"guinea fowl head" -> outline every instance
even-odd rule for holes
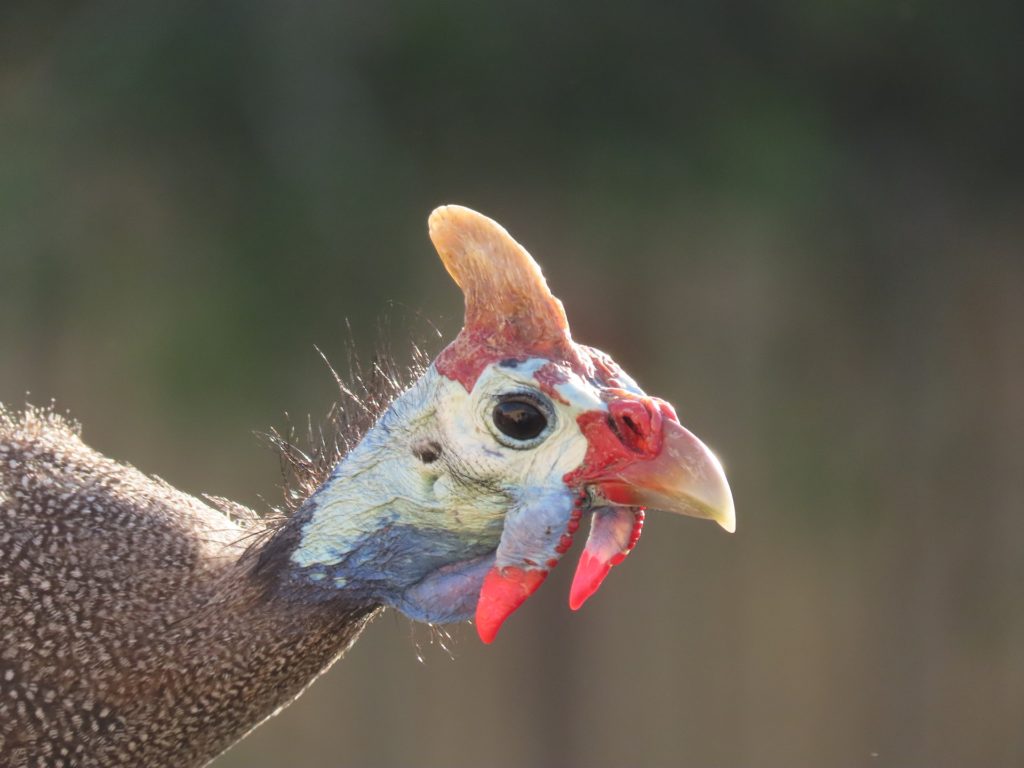
[[[367,601],[391,606],[420,622],[450,622],[475,617],[480,639],[491,643],[504,620],[536,590],[571,545],[584,513],[591,514],[590,531],[571,586],[570,605],[574,610],[595,592],[612,566],[620,563],[638,542],[646,507],[714,520],[730,532],[736,527],[733,501],[722,467],[710,450],[680,424],[670,403],[645,394],[606,354],[572,341],[562,304],[550,293],[541,271],[529,254],[495,221],[458,205],[435,209],[429,220],[430,236],[447,270],[466,295],[464,329],[412,386],[398,398],[297,514],[298,535],[289,553],[289,577],[328,593],[341,589]]]

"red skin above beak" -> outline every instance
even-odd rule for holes
[[[654,398],[632,398],[611,401],[608,413],[588,412],[577,419],[588,442],[588,453],[582,466],[565,479],[569,482],[582,483],[594,489],[611,504],[644,507],[713,520],[729,532],[735,532],[735,512],[731,492],[723,468],[715,455],[695,436],[680,424],[670,404]]]
[[[589,445],[582,465],[562,478],[578,499],[557,552],[560,556],[571,543],[584,505],[594,509],[589,537],[579,562],[570,594],[570,606],[575,611],[597,590],[612,566],[620,563],[637,543],[643,526],[645,507],[714,520],[729,532],[735,531],[735,513],[731,492],[720,462],[701,441],[679,424],[672,406],[661,400],[612,389],[607,410],[587,411],[576,420]],[[539,562],[536,568],[505,567],[492,569],[485,580],[477,607],[477,628],[483,642],[492,642],[504,620],[519,607],[543,582],[558,558]]]
[[[720,462],[702,442],[678,423],[674,411],[668,403],[652,398],[627,397],[611,401],[608,414],[593,412],[582,415],[579,420],[581,429],[587,437],[589,449],[587,459],[571,480],[589,486],[597,510],[593,516],[590,535],[579,562],[570,593],[570,607],[576,611],[598,589],[612,567],[622,562],[638,541],[644,521],[644,507],[714,520],[729,532],[735,532],[735,512],[730,489]]]
[[[607,408],[584,413],[576,419],[589,444],[583,464],[563,478],[565,487],[540,489],[534,497],[519,499],[507,515],[492,570],[485,576],[476,611],[477,629],[484,642],[491,642],[505,619],[534,592],[571,544],[584,509],[595,510],[590,534],[574,583],[571,604],[575,609],[594,591],[609,570],[635,545],[642,527],[644,506],[713,519],[731,532],[736,526],[731,494],[718,460],[701,442],[679,425],[670,404],[617,387],[628,378],[605,353],[572,342],[563,306],[551,293],[537,263],[498,223],[463,206],[438,207],[430,216],[429,233],[447,270],[464,292],[466,304],[465,326],[457,338],[436,360],[436,371],[470,390],[485,367],[504,358],[547,358],[552,367],[536,379],[543,390],[554,389],[567,368],[602,388]]]

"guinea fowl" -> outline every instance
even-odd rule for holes
[[[491,643],[503,622],[534,592],[568,549],[585,513],[591,513],[590,531],[571,587],[570,604],[576,610],[638,542],[646,507],[713,519],[730,532],[736,527],[731,493],[719,462],[701,442],[679,424],[671,405],[648,395],[603,352],[572,342],[562,304],[551,294],[536,262],[499,224],[466,208],[448,205],[432,212],[428,230],[446,268],[466,295],[463,330],[409,388],[397,395],[359,442],[284,522],[274,526],[250,513],[228,514],[88,448],[70,424],[49,411],[0,412],[0,766],[203,766],[298,695],[352,644],[368,621],[387,605],[422,623],[456,622],[474,617],[481,640]]]

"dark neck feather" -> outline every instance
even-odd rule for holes
[[[51,764],[64,750],[80,766],[202,766],[298,694],[353,642],[374,612],[373,606],[355,605],[338,589],[331,601],[309,602],[267,590],[245,543],[261,523],[249,520],[247,529],[194,498],[88,449],[68,423],[43,411],[14,415],[0,411],[0,541],[0,575],[0,632],[4,648],[17,654],[0,658],[0,765]]]
[[[243,558],[220,574],[209,601],[193,615],[179,622],[168,634],[165,646],[173,657],[167,661],[176,673],[164,672],[165,696],[174,700],[175,732],[189,735],[177,744],[175,758],[166,765],[199,765],[223,751],[298,695],[348,649],[375,613],[375,607],[348,603],[343,590],[336,590],[333,600],[313,602],[276,590],[267,590],[265,581],[254,572],[255,561]],[[151,700],[141,720],[159,719],[160,703]],[[190,714],[193,707],[199,707],[197,715]]]

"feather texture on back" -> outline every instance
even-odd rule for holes
[[[248,578],[252,558],[243,558],[246,537],[262,522],[249,520],[249,531],[220,511],[85,446],[74,426],[50,412],[30,409],[21,414],[0,411],[0,590],[4,595],[0,615],[0,766],[202,765],[294,697],[353,641],[372,611],[338,604],[309,606],[273,597]]]

